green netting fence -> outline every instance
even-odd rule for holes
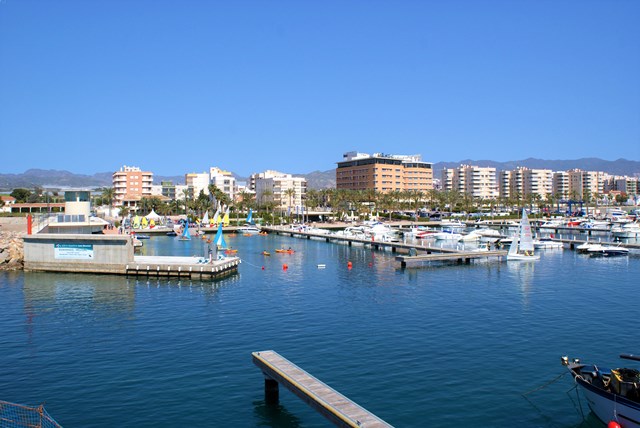
[[[0,428],[62,428],[45,410],[43,405],[35,407],[7,402],[0,400]]]

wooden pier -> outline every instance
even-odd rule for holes
[[[392,426],[322,382],[274,351],[252,352],[253,363],[261,369],[265,377],[265,396],[267,401],[278,401],[278,387],[280,383],[337,426],[342,427],[390,427]]]

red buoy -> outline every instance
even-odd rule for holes
[[[609,428],[621,428],[621,425],[616,421],[612,420],[611,422],[610,420],[607,426]]]
[[[263,265],[261,269],[264,270],[265,270],[265,267]]]
[[[288,265],[287,264],[283,264],[282,268],[284,269],[282,270],[287,270],[288,269]]]
[[[352,267],[352,262],[350,261],[348,261],[347,265],[348,269],[351,269]]]

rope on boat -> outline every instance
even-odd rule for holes
[[[571,389],[567,391],[567,394],[572,402],[577,413],[579,413],[583,420],[586,420],[579,395],[579,390],[577,382]],[[575,389],[576,393],[576,398],[575,402],[570,392]],[[576,404],[576,400],[577,402],[577,407]]]
[[[560,379],[568,373],[570,372],[566,371],[561,374],[552,380],[540,386],[522,394],[522,395],[526,397],[527,395],[545,388],[550,385],[554,383]]]

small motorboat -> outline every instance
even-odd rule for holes
[[[150,236],[145,234],[137,234],[136,232],[135,237],[138,239],[150,239]]]
[[[239,251],[236,249],[226,249],[224,250],[225,254],[235,254]]]
[[[170,236],[173,237],[177,236],[177,232],[173,231],[170,231],[166,233],[166,236]]]
[[[560,241],[556,241],[550,238],[541,238],[539,239],[534,239],[533,242],[534,248],[539,249],[562,249],[564,244]]]
[[[269,256],[271,255],[270,252],[266,251],[263,251],[261,254],[264,256]]]
[[[625,256],[629,254],[629,249],[620,246],[610,245],[595,244],[590,246],[587,251],[590,256],[597,257]]]
[[[570,361],[567,356],[563,356],[561,360],[563,365],[567,367],[586,399],[590,409],[599,419],[610,426],[614,423],[623,428],[640,427],[640,371],[632,368],[622,368],[610,369],[593,365],[582,364],[579,359],[575,358]],[[640,357],[628,354],[621,354],[620,358],[636,361],[640,361]]]

